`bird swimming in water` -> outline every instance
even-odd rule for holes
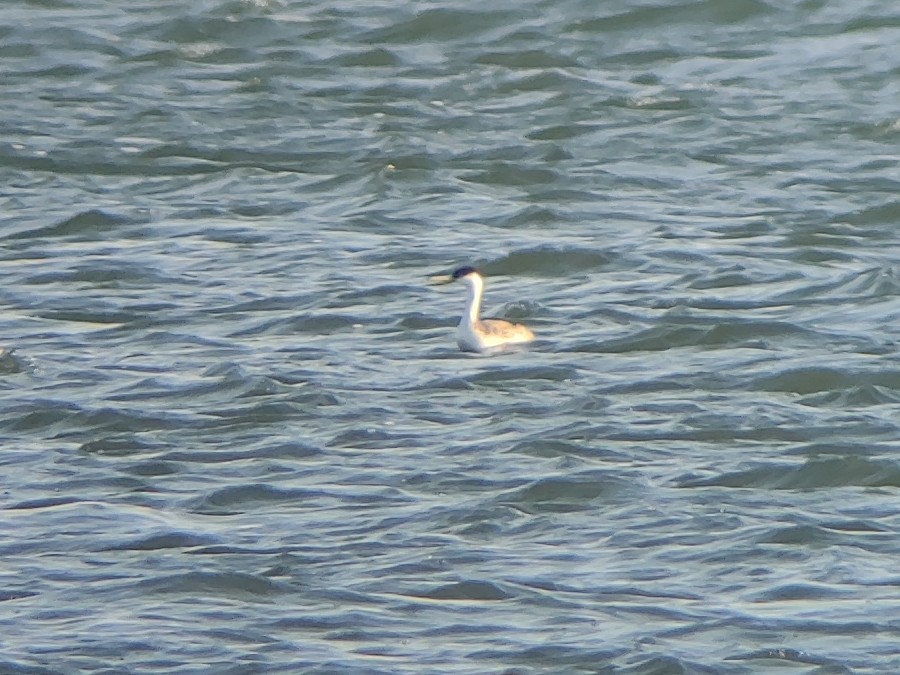
[[[529,343],[534,339],[534,334],[526,326],[499,319],[481,319],[479,315],[484,286],[484,278],[474,267],[461,267],[448,276],[436,277],[432,278],[435,283],[449,283],[460,280],[468,287],[468,296],[464,312],[457,329],[457,340],[459,348],[463,351],[480,352],[496,351],[509,345]]]

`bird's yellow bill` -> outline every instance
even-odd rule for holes
[[[451,283],[453,281],[453,277],[450,275],[438,275],[429,277],[429,283],[432,285],[442,285]]]

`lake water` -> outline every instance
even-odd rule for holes
[[[0,17],[0,193],[2,518],[0,522],[0,673],[437,673],[674,675],[688,673],[824,675],[900,673],[900,8],[892,0],[613,0],[421,1],[163,0],[9,0]],[[470,263],[485,271],[489,313],[526,323],[539,337],[531,347],[489,356],[460,353],[453,334],[465,296],[460,286],[430,287],[426,278]]]

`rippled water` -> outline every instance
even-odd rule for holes
[[[900,358],[900,248],[900,14],[894,1],[688,0],[389,2],[12,0],[0,15],[0,146],[3,322],[0,382],[3,488],[0,671],[22,673],[122,672],[585,673],[900,673]],[[460,287],[430,288],[425,279],[461,264],[477,264],[488,274],[488,308],[532,326],[540,338],[531,348],[485,358],[457,352],[453,331],[463,300]]]

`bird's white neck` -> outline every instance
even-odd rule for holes
[[[462,279],[465,283],[468,289],[468,296],[462,321],[470,324],[474,324],[479,320],[480,308],[483,290],[483,280],[478,274],[472,274]]]

